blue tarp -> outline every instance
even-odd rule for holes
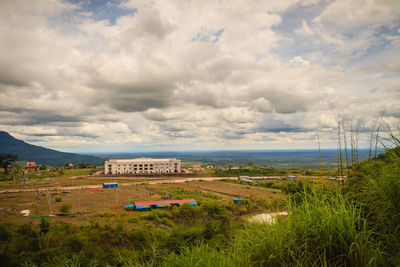
[[[197,205],[197,203],[195,202],[189,202],[189,204],[195,206],[193,205]]]
[[[143,206],[137,205],[136,208],[136,210],[142,210],[140,211],[149,210],[151,209],[150,205]]]
[[[118,188],[118,183],[114,182],[116,183],[103,183],[103,188]]]

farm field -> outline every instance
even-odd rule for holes
[[[29,210],[31,215],[37,215],[58,214],[61,207],[66,204],[71,205],[70,215],[61,217],[51,218],[55,220],[61,220],[67,222],[72,222],[83,223],[104,213],[110,213],[116,215],[126,212],[121,208],[116,209],[111,207],[123,205],[139,201],[162,200],[166,198],[175,199],[194,198],[198,201],[221,201],[222,204],[231,204],[234,197],[241,197],[247,199],[277,199],[282,200],[286,197],[277,189],[264,188],[225,182],[223,181],[190,181],[192,182],[151,184],[142,182],[128,185],[122,185],[117,189],[88,188],[72,189],[65,187],[54,188],[53,190],[48,190],[21,192],[12,192],[0,194],[0,217],[4,220],[8,220],[22,222],[37,222],[41,219],[27,217],[23,217],[19,212],[23,210]]]
[[[267,199],[275,197],[282,197],[281,190],[275,189],[271,189],[256,187],[252,187],[245,185],[224,182],[222,181],[198,181],[194,182],[188,182],[181,186],[186,189],[193,190],[198,190],[203,192],[207,192],[218,195],[225,198],[241,197],[246,198],[262,198]],[[175,185],[164,185],[156,185],[164,188],[168,187],[173,188]]]

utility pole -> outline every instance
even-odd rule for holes
[[[47,188],[47,197],[50,213],[51,215],[53,213],[52,209],[51,198],[50,194],[48,190]]]

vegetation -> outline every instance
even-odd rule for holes
[[[50,223],[43,218],[38,228],[29,223],[18,226],[4,222],[0,224],[0,261],[3,266],[17,266],[25,263],[31,266],[72,266],[74,262],[84,266],[127,265],[149,263],[162,263],[163,259],[170,253],[179,253],[182,249],[205,243],[211,244],[215,247],[223,247],[230,240],[231,236],[240,226],[236,219],[234,213],[222,207],[216,202],[208,202],[196,207],[185,205],[167,210],[155,210],[145,213],[139,217],[132,214],[132,219],[127,222],[119,222],[115,227],[95,221],[80,226],[69,223],[59,222]]]
[[[17,161],[18,157],[17,155],[7,154],[0,154],[0,168],[2,168],[4,169],[6,174],[10,173],[11,165],[12,164]]]
[[[252,164],[249,166],[245,166],[235,167],[239,169],[232,169],[232,166],[228,169],[224,170],[216,170],[215,172],[215,176],[220,177],[242,176],[270,176],[275,175],[279,176],[283,175],[287,175],[287,171],[273,168],[272,167],[258,166],[253,166]]]
[[[297,181],[264,181],[256,183],[237,181],[226,181],[245,184],[249,187],[265,187],[279,189],[288,196],[288,201],[278,201],[260,200],[253,198],[236,205],[223,203],[219,198],[200,191],[190,191],[180,187],[168,189],[166,193],[177,198],[195,197],[203,201],[200,206],[185,205],[141,213],[137,212],[122,211],[120,215],[105,213],[99,217],[81,225],[43,219],[37,224],[27,223],[20,225],[4,221],[0,222],[0,263],[7,266],[221,266],[400,266],[400,176],[400,141],[392,135],[393,145],[386,153],[361,162],[351,160],[352,155],[343,155],[348,182],[344,183],[330,181],[319,178],[302,178]],[[256,212],[265,211],[265,207],[269,210],[287,210],[288,216],[278,218],[275,224],[244,222],[245,218]],[[275,172],[275,169],[262,169],[251,164],[249,169],[238,170],[250,176],[262,172]],[[68,213],[71,207],[67,207],[60,212]]]
[[[64,214],[69,214],[70,210],[72,209],[72,205],[70,204],[64,203],[66,204],[64,204],[60,207],[59,211]]]

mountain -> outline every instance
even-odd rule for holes
[[[43,147],[29,144],[21,140],[19,140],[13,137],[8,133],[0,130],[0,154],[11,154],[18,155],[18,161],[32,161],[37,163],[35,164],[43,164],[55,166],[60,166],[66,163],[71,163],[76,164],[83,163],[87,163],[95,165],[102,165],[104,160],[104,159],[98,157],[92,156],[83,155],[72,153],[61,152]]]

